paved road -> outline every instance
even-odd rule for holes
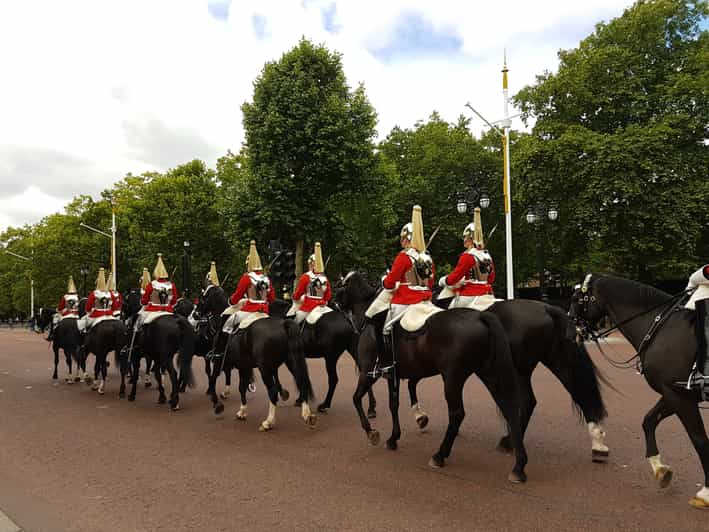
[[[339,366],[341,380],[331,413],[320,417],[318,429],[310,432],[301,421],[298,408],[279,407],[276,430],[260,434],[256,428],[268,410],[262,385],[251,402],[248,421],[233,421],[238,399],[227,401],[227,417],[215,420],[205,394],[202,374],[198,388],[185,396],[178,414],[156,404],[157,392],[140,388],[135,404],[117,398],[118,381],[114,373],[102,398],[85,386],[51,382],[51,353],[42,337],[23,331],[1,330],[0,335],[0,510],[20,527],[27,531],[268,530],[709,530],[709,515],[686,505],[703,478],[698,460],[676,418],[665,421],[657,432],[662,455],[676,472],[672,486],[662,491],[655,484],[646,461],[640,423],[656,396],[633,370],[617,371],[594,354],[597,362],[624,396],[607,389],[605,395],[611,416],[606,425],[612,456],[607,464],[592,464],[586,427],[579,423],[561,386],[545,369],[539,369],[533,379],[539,404],[525,440],[530,459],[527,484],[514,486],[505,481],[513,459],[494,450],[503,428],[490,397],[474,377],[465,388],[467,416],[446,469],[432,471],[426,463],[439,444],[447,423],[440,378],[421,384],[421,400],[431,416],[430,431],[420,434],[407,410],[402,414],[403,435],[398,452],[368,446],[351,403],[355,377],[352,362],[343,357]],[[384,383],[376,384],[380,413],[375,425],[385,437],[390,428]],[[324,396],[326,380],[323,361],[309,361],[317,396]],[[630,352],[623,343],[613,343],[607,350],[619,357]],[[293,391],[291,377],[283,377],[284,384]],[[196,374],[201,374],[201,360],[195,360]]]

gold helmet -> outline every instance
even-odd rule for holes
[[[108,290],[112,291],[116,291],[116,287],[112,272],[109,272],[107,282],[107,286]]]
[[[67,293],[72,294],[73,294],[77,293],[77,289],[72,276],[70,275],[68,280],[67,289]]]
[[[142,276],[140,281],[141,283],[141,288],[146,290],[147,286],[151,283],[151,281],[150,275],[148,269],[144,267],[143,270]]]
[[[314,269],[315,273],[323,273],[325,268],[324,262],[322,256],[321,246],[320,242],[316,242],[314,252],[308,259],[308,263],[314,265]]]
[[[96,281],[96,290],[102,291],[102,292],[107,290],[106,283],[105,272],[104,268],[100,268],[98,274]]]
[[[154,279],[168,279],[168,273],[162,259],[162,254],[158,252],[158,257],[156,265],[154,269],[153,274]]]
[[[420,205],[414,205],[412,213],[411,230],[412,234],[411,245],[417,252],[425,252],[425,244],[422,217],[422,211]]]
[[[474,221],[466,226],[463,233],[463,238],[472,240],[475,247],[479,249],[484,249],[484,239],[481,218],[481,212],[480,208],[475,208],[474,213]]]
[[[250,240],[250,248],[246,263],[247,268],[247,272],[260,271],[263,269],[259,255],[256,248],[256,244],[255,240]]]
[[[215,261],[211,261],[210,269],[206,276],[205,281],[205,285],[210,285],[219,286],[220,284],[217,271],[216,269],[216,265]]]

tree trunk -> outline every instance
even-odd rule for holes
[[[304,240],[300,239],[296,241],[295,260],[295,277],[297,283],[303,273],[303,267],[304,245]]]

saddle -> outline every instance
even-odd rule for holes
[[[421,329],[429,317],[444,310],[438,307],[437,307],[430,301],[425,301],[411,305],[409,307],[403,315],[400,320],[401,327],[408,332],[415,332]]]
[[[467,308],[480,311],[485,311],[501,299],[496,299],[493,294],[485,294],[487,295],[471,296],[458,296],[450,303],[450,308]]]
[[[147,316],[145,318],[143,322],[143,325],[147,325],[151,323],[160,317],[168,315],[171,316],[174,314],[166,311],[155,311],[153,312],[146,312]]]
[[[269,316],[268,314],[260,312],[252,312],[247,316],[242,319],[238,326],[238,330],[243,330],[249,327],[253,323],[261,319],[268,318]]]
[[[329,307],[324,305],[320,306],[316,307],[311,311],[308,314],[305,320],[309,325],[315,325],[320,318],[324,315],[334,310]]]

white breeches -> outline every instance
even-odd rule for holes
[[[91,326],[93,320],[87,315],[82,316],[84,317],[78,319],[77,322],[77,326],[80,332],[84,332],[88,330]]]
[[[236,311],[228,318],[223,327],[222,330],[224,333],[231,334],[237,329],[238,325],[249,313],[241,311]]]
[[[295,313],[295,323],[299,324],[306,319],[309,314],[309,312],[302,311],[298,309]]]
[[[383,331],[383,335],[389,335],[395,323],[401,319],[406,311],[409,309],[409,305],[395,304],[391,304],[384,324]]]
[[[60,322],[62,317],[60,313],[55,313],[52,318],[52,322],[53,326],[55,326]]]

